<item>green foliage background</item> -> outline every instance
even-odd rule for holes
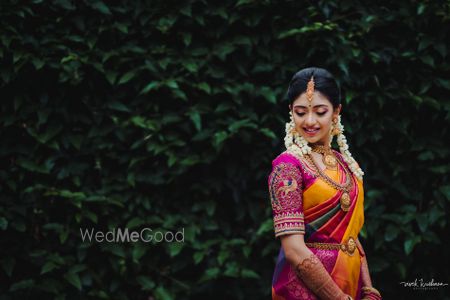
[[[450,1],[183,1],[34,1],[2,1],[0,11],[1,146],[0,271],[1,299],[210,299],[268,299],[279,241],[274,239],[267,185],[272,160],[283,150],[284,125],[289,113],[283,98],[292,74],[305,66],[327,67],[338,78],[343,94],[343,121],[352,152],[365,172],[366,222],[361,237],[367,253],[374,284],[387,299],[448,299],[449,287],[431,291],[411,291],[398,283],[419,278],[450,283],[448,250],[449,162],[450,79],[449,75]],[[115,228],[139,229],[147,226],[155,230],[170,231],[185,230],[185,243],[82,243],[80,227],[106,231]]]

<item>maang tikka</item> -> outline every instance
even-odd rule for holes
[[[312,76],[309,82],[308,81],[306,93],[307,99],[309,102],[309,107],[311,107],[311,103],[313,99],[313,97],[315,85],[313,77]]]

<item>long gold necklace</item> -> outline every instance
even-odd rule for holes
[[[342,191],[342,196],[341,194],[340,201],[341,208],[345,213],[349,210],[351,202],[350,198],[349,193],[351,189],[352,182],[350,173],[340,160],[338,158],[337,160],[344,170],[346,178],[346,180],[344,184],[337,183],[321,170],[317,165],[309,153],[305,157],[311,164],[317,173],[327,184],[336,189]]]
[[[323,145],[312,145],[312,151],[318,153],[323,154],[322,159],[323,162],[327,169],[334,170],[336,170],[337,164],[337,160],[331,149],[331,147],[327,147]]]

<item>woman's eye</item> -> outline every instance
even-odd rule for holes
[[[326,114],[326,110],[325,112],[317,112],[317,114],[321,116],[325,114]]]
[[[296,112],[297,115],[301,117],[302,116],[306,113],[302,113]]]

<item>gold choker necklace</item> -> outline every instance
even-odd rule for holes
[[[312,151],[318,153],[323,154],[322,160],[325,165],[327,169],[334,170],[336,169],[337,165],[337,161],[335,156],[332,151],[331,147],[327,147],[323,145],[312,145]]]

